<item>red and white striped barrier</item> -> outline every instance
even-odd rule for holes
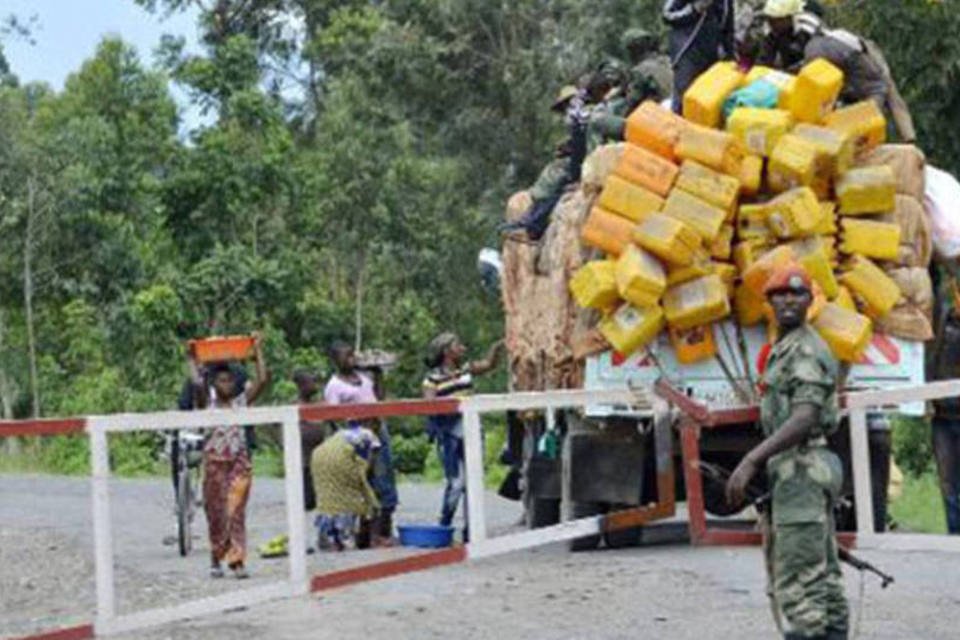
[[[665,419],[655,425],[658,503],[611,514],[564,522],[550,527],[495,537],[488,536],[484,508],[483,451],[480,414],[516,410],[546,410],[550,419],[556,410],[602,404],[636,407],[649,402],[631,390],[599,391],[563,391],[481,396],[459,399],[400,401],[365,405],[260,407],[231,410],[90,416],[86,418],[0,422],[0,436],[34,436],[85,433],[90,438],[91,448],[97,606],[94,624],[29,637],[33,640],[70,640],[127,632],[276,599],[292,597],[366,581],[642,525],[674,514],[672,433]],[[110,475],[107,440],[110,433],[216,427],[222,424],[281,424],[283,439],[287,522],[289,541],[289,576],[283,581],[173,606],[121,615],[117,614],[113,568],[113,548],[108,487]],[[445,414],[462,413],[464,422],[468,512],[472,541],[464,546],[308,577],[303,519],[299,425],[301,420],[317,421]],[[845,398],[851,417],[851,439],[859,531],[855,542],[859,548],[960,551],[960,540],[947,537],[873,533],[866,423],[866,409],[960,395],[960,380],[921,386],[850,394]],[[698,430],[756,418],[754,407],[694,414],[692,423],[680,424],[685,479],[691,502],[691,536],[696,543],[746,544],[756,541],[749,532],[710,532],[703,517],[702,486],[695,465],[699,455]],[[654,415],[667,415],[667,411],[654,411]]]

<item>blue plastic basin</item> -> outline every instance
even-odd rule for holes
[[[423,548],[442,548],[451,546],[453,540],[454,528],[449,526],[431,525],[399,525],[398,530],[400,543],[404,546]]]

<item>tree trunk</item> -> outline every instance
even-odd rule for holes
[[[364,284],[367,260],[366,253],[361,256],[360,265],[358,270],[355,293],[355,351],[359,351],[362,347],[363,317],[363,306]]]
[[[25,309],[32,404],[32,415],[35,419],[40,416],[41,410],[37,366],[37,361],[33,306],[33,258],[36,209],[36,186],[35,179],[32,175],[28,180],[28,192],[26,230],[24,242],[24,305]]]
[[[16,385],[4,369],[0,368],[0,415],[5,420],[9,420],[13,419],[13,407],[16,397]],[[16,437],[8,437],[4,439],[3,446],[4,454],[8,456],[17,456],[20,452],[20,440]],[[5,319],[3,311],[0,309],[0,352],[3,352],[5,333]]]

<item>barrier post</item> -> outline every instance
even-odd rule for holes
[[[113,543],[111,530],[109,488],[110,471],[107,433],[94,418],[88,424],[90,442],[92,473],[91,477],[92,491],[96,588],[97,609],[96,616],[96,627],[106,625],[116,617],[116,604],[114,586]]]
[[[285,477],[286,506],[288,525],[288,551],[291,586],[294,594],[301,595],[307,593],[309,589],[306,562],[306,545],[304,529],[304,500],[302,479],[298,471],[302,469],[303,463],[300,435],[299,411],[295,408],[288,408],[283,411],[282,431]]]
[[[487,539],[487,533],[484,509],[484,492],[483,443],[479,408],[468,398],[461,403],[464,430],[465,464],[467,508],[467,521],[471,543],[481,543]]]
[[[852,468],[853,473],[858,535],[871,535],[876,533],[874,527],[872,495],[872,480],[870,472],[869,447],[867,430],[866,409],[860,406],[853,406],[850,412],[850,429]]]

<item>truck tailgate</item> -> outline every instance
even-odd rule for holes
[[[717,359],[691,365],[679,364],[667,338],[662,334],[649,350],[624,358],[609,352],[587,359],[585,389],[593,390],[629,387],[651,388],[657,379],[663,377],[696,399],[712,406],[731,406],[742,404]],[[849,389],[871,389],[922,384],[924,380],[924,344],[890,337],[876,333],[861,362],[852,367],[847,383]],[[719,356],[744,388],[749,388],[748,380],[757,381],[756,361],[759,351],[766,342],[765,327],[753,327],[742,330],[748,356],[745,363],[738,345],[737,332],[733,322],[716,324],[715,335]],[[924,415],[923,402],[898,407],[900,412],[909,415]],[[596,417],[620,413],[614,407],[589,407],[589,414]]]

